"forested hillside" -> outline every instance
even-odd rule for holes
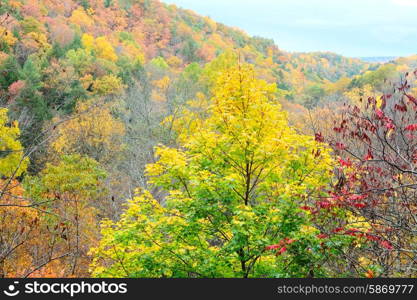
[[[0,277],[335,277],[416,276],[415,169],[416,157],[414,151],[417,101],[414,96],[416,57],[401,58],[385,64],[373,64],[327,52],[293,53],[282,50],[271,40],[252,36],[190,11],[152,0],[0,0]]]

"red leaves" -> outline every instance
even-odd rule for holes
[[[342,167],[352,167],[353,164],[352,163],[350,160],[351,159],[344,160],[341,158],[339,158],[339,163],[340,163]]]
[[[317,214],[318,212],[318,210],[313,207],[307,206],[301,206],[300,209],[306,211],[308,211],[313,214]]]
[[[385,125],[386,128],[390,130],[391,129],[395,129],[396,127],[393,122],[393,121],[389,119],[387,123]]]
[[[417,105],[417,99],[414,97],[410,95],[405,93],[405,95],[408,99],[408,100],[414,104],[415,105]]]
[[[323,143],[324,141],[324,137],[323,137],[321,132],[319,132],[315,134],[315,140],[318,142]]]
[[[410,85],[408,84],[408,80],[403,81],[405,82],[401,82],[400,87],[399,85],[398,90],[404,92],[410,88]]]
[[[376,242],[380,241],[380,238],[374,235],[368,234],[365,235],[366,239],[368,239],[370,241]]]
[[[365,133],[363,133],[362,136],[363,141],[368,142],[366,143],[371,144],[371,140],[369,136]]]
[[[347,197],[346,202],[348,204],[356,208],[361,209],[367,206],[363,201],[364,200],[369,196],[365,194],[359,195],[355,194]]]
[[[359,231],[358,229],[350,229],[346,230],[344,234],[347,235],[355,237],[358,235]]]
[[[382,125],[385,126],[388,130],[395,129],[396,127],[393,120],[386,116],[384,112],[380,109],[375,110],[375,114],[376,112],[375,118],[380,121],[381,121]]]
[[[365,161],[372,160],[374,159],[374,157],[372,152],[369,148],[367,154],[364,158]]]
[[[376,242],[382,247],[387,250],[392,251],[394,248],[392,244],[388,241],[387,240],[383,240],[379,237],[378,236],[367,233],[368,234],[364,234],[367,240],[374,242]]]
[[[374,272],[371,270],[369,270],[365,273],[365,277],[368,278],[374,278],[375,276]]]
[[[350,198],[347,198],[351,201],[360,201],[366,198],[368,196],[364,195],[359,195],[355,194],[348,197]]]
[[[405,131],[416,131],[417,129],[417,124],[411,124],[405,127]]]
[[[385,115],[383,111],[379,109],[377,109],[376,112],[376,117],[381,120],[384,119]]]
[[[277,256],[282,254],[286,252],[288,250],[286,246],[290,245],[295,242],[297,241],[294,239],[293,239],[286,238],[282,240],[277,244],[269,246],[266,247],[265,250],[275,250],[279,249],[276,254]]]
[[[342,151],[346,149],[346,146],[342,143],[338,142],[337,144],[336,142],[336,149],[337,149]]]
[[[360,209],[361,209],[367,206],[366,204],[362,203],[357,203],[353,205],[357,208]]]
[[[380,242],[380,245],[384,248],[390,251],[394,250],[393,249],[393,248],[392,244],[388,241],[385,240],[385,241]]]
[[[275,250],[282,247],[281,246],[280,244],[275,244],[277,245],[271,245],[266,247],[265,249],[268,250]]]
[[[332,124],[333,132],[324,138],[332,147],[340,165],[335,167],[333,172],[335,179],[339,181],[331,187],[325,197],[320,197],[316,204],[315,210],[317,214],[311,216],[321,221],[321,211],[326,218],[334,218],[337,225],[329,228],[324,225],[321,234],[314,234],[320,239],[336,236],[347,236],[353,242],[383,251],[391,255],[389,251],[402,252],[401,248],[394,243],[404,235],[402,228],[408,226],[408,216],[414,215],[417,211],[414,204],[406,210],[401,207],[413,202],[416,188],[404,190],[397,188],[408,183],[412,176],[409,172],[413,164],[417,164],[417,113],[417,94],[409,92],[410,87],[408,83],[402,83],[402,90],[396,87],[392,95],[385,94],[380,98],[368,98],[368,104],[364,103],[362,111],[355,107],[345,105],[341,115],[342,122],[336,121]],[[342,221],[336,213],[339,209],[351,212],[353,216],[363,220],[364,224],[354,225],[355,221],[348,220]],[[400,209],[401,213],[396,214],[391,221],[385,218],[386,213]],[[376,275],[369,271],[367,277],[371,278]],[[322,134],[317,134],[316,139],[323,140]],[[391,228],[392,232],[386,232],[387,225]],[[402,224],[395,227],[390,223],[395,220],[394,224]],[[306,210],[310,210],[309,206],[304,208]]]
[[[332,230],[334,231],[331,232],[335,233],[338,233],[344,230],[344,228],[342,227],[338,227]]]
[[[286,252],[287,250],[287,248],[286,247],[282,247],[278,252],[277,255],[280,255]]]
[[[299,208],[306,211],[311,211],[309,212],[313,211],[313,208],[308,206],[302,206]]]
[[[323,209],[327,209],[331,207],[332,207],[332,203],[331,203],[328,201],[320,201],[317,203],[320,208]]]
[[[402,112],[407,112],[407,106],[405,105],[401,105],[397,104],[394,106],[395,110]]]

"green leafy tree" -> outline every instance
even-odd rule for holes
[[[98,162],[90,158],[76,154],[74,155],[63,155],[58,163],[48,163],[45,168],[38,176],[29,176],[25,178],[24,183],[26,196],[31,199],[36,207],[42,212],[40,224],[42,230],[46,232],[45,243],[49,248],[45,254],[44,261],[52,261],[56,256],[61,262],[54,272],[63,276],[88,276],[87,266],[90,262],[87,252],[98,237],[97,216],[103,206],[99,201],[107,194],[103,184],[107,175]]]
[[[164,191],[166,196],[158,201],[147,191],[137,192],[118,222],[107,220],[102,223],[102,239],[99,245],[91,250],[94,260],[92,266],[93,276],[100,277],[301,277],[312,275],[327,276],[326,270],[322,267],[323,256],[322,241],[317,235],[321,232],[311,224],[310,214],[300,208],[303,202],[321,195],[320,188],[329,181],[331,159],[327,148],[310,137],[298,134],[288,126],[286,114],[274,98],[276,87],[254,77],[252,66],[245,65],[232,68],[219,76],[211,101],[206,101],[202,96],[175,122],[181,149],[175,149],[162,146],[156,148],[157,162],[146,167],[152,186]]]

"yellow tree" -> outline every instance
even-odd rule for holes
[[[30,203],[23,196],[23,190],[16,178],[26,171],[28,163],[28,159],[24,154],[24,150],[18,139],[20,134],[18,123],[13,121],[10,126],[7,114],[7,109],[0,109],[0,151],[1,155],[0,162],[0,242],[0,277],[14,277],[23,276],[28,269],[32,264],[32,258],[31,254],[28,250],[28,245],[32,246],[36,243],[39,233],[36,226],[38,216],[37,212],[30,207]]]
[[[10,127],[8,124],[7,109],[2,108],[0,111],[0,150],[1,154],[0,161],[0,176],[5,177],[11,178],[19,176],[26,170],[29,159],[23,155],[24,150],[21,144],[18,140],[20,134],[20,130],[16,121],[12,123]]]
[[[115,119],[112,114],[112,104],[106,103],[96,102],[93,101],[79,102],[76,108],[76,114],[68,120],[63,120],[57,127],[57,134],[51,145],[52,151],[60,155],[64,154],[79,153],[93,158],[102,163],[107,163],[111,161],[118,155],[123,148],[122,142],[122,138],[125,132],[123,124]],[[59,123],[58,119],[53,120]]]
[[[208,101],[201,97],[199,101],[192,102],[190,110],[185,110],[181,118],[174,122],[181,148],[177,149],[161,146],[156,149],[157,162],[146,167],[150,185],[164,190],[167,196],[158,201],[148,192],[137,192],[119,222],[105,221],[102,227],[102,239],[99,246],[90,251],[95,257],[92,267],[94,276],[115,277],[254,277],[325,276],[324,260],[322,242],[317,236],[321,232],[311,224],[310,214],[301,209],[302,204],[321,196],[321,187],[328,183],[332,161],[327,148],[310,137],[298,134],[288,126],[287,117],[274,97],[277,87],[255,78],[253,66],[245,65],[232,68],[221,73],[212,92],[213,97]],[[336,259],[338,254],[337,249],[327,255]]]
[[[118,58],[113,47],[110,42],[105,38],[107,37],[102,36],[95,39],[94,37],[88,34],[83,34],[82,39],[83,46],[88,50],[90,51],[94,51],[95,54],[100,58],[114,62],[117,61]]]

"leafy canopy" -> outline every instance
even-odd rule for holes
[[[308,213],[300,209],[301,200],[318,195],[320,187],[328,182],[331,160],[328,149],[311,137],[298,134],[288,126],[286,115],[275,98],[276,87],[254,77],[253,66],[245,65],[231,68],[220,75],[212,92],[213,96],[208,102],[202,96],[174,123],[178,133],[179,149],[162,146],[156,148],[157,162],[146,167],[150,184],[164,191],[167,196],[160,203],[148,192],[137,192],[118,222],[107,220],[102,223],[102,239],[99,246],[91,250],[94,260],[92,267],[93,276],[102,277],[263,277],[306,276],[319,258],[320,241],[317,237],[318,230],[311,226]],[[293,261],[292,266],[285,266],[289,261]],[[318,275],[324,275],[318,266]],[[269,246],[280,242],[279,246]]]
[[[0,111],[0,176],[4,176],[9,177],[19,176],[27,169],[28,161],[29,161],[27,157],[24,157],[24,150],[19,140],[20,132],[17,121],[13,122],[10,127],[8,124],[8,118],[7,114],[8,110],[3,108]]]

